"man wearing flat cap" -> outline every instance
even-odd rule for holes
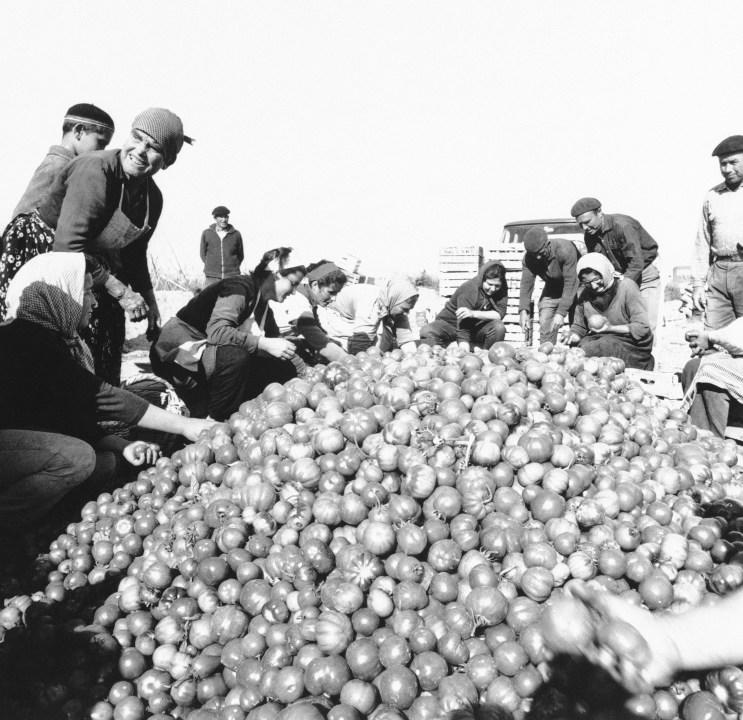
[[[734,135],[725,139],[714,148],[712,155],[719,159],[719,166],[724,182],[710,189],[704,199],[701,217],[694,247],[692,270],[693,301],[696,308],[705,311],[705,325],[708,330],[716,330],[725,327],[737,318],[743,316],[743,192],[740,188],[743,181],[743,135]]]
[[[657,322],[660,297],[660,273],[655,263],[658,253],[658,244],[637,220],[627,215],[604,213],[600,201],[592,197],[584,197],[575,202],[571,210],[571,214],[584,232],[587,251],[601,253],[609,259],[617,272],[634,281],[638,286],[647,306],[650,328],[654,333]]]
[[[244,258],[243,242],[240,232],[229,223],[230,210],[221,204],[211,212],[215,222],[204,230],[201,237],[200,250],[200,255],[203,262],[206,286],[228,277],[235,277],[240,275],[240,266]]]
[[[521,327],[527,337],[531,321],[530,308],[532,294],[536,277],[540,277],[545,283],[538,303],[540,332],[540,343],[549,342],[556,343],[557,335],[574,306],[578,285],[576,267],[579,256],[578,249],[572,241],[562,238],[549,238],[545,230],[539,226],[528,230],[524,237],[525,253],[523,257],[520,291],[519,317]]]

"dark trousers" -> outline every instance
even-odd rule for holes
[[[0,431],[0,528],[20,528],[36,522],[41,518],[67,494],[86,488],[90,491],[77,506],[77,510],[87,500],[106,490],[110,490],[108,481],[116,477],[117,461],[113,452],[96,452],[90,444],[74,437],[41,431],[8,429]]]
[[[470,345],[487,349],[496,342],[504,339],[506,331],[505,325],[499,320],[487,321],[471,319],[467,319],[460,322],[460,327],[467,330],[470,338]],[[436,319],[421,329],[420,334],[421,342],[428,345],[440,345],[445,347],[458,340],[458,328],[443,320]]]
[[[297,372],[295,365],[290,362],[249,352],[243,347],[226,345],[217,347],[215,365],[206,382],[208,394],[208,413],[211,418],[221,421],[227,419],[232,413],[237,411],[241,403],[259,395],[268,384],[274,382],[283,383],[296,376]]]

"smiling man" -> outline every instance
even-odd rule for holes
[[[617,272],[634,281],[640,289],[642,297],[647,305],[650,327],[654,330],[657,323],[660,295],[660,273],[655,263],[658,253],[658,244],[636,219],[627,215],[603,213],[601,201],[592,197],[584,197],[574,203],[571,213],[583,231],[587,251],[600,253],[608,258]]]
[[[704,200],[700,222],[695,242],[692,275],[694,305],[698,309],[705,309],[705,328],[714,330],[727,326],[737,318],[743,316],[743,192],[740,188],[743,181],[743,135],[734,135],[725,139],[714,148],[712,155],[718,158],[720,171],[725,181],[709,190]]]

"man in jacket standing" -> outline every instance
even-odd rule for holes
[[[240,276],[240,266],[244,258],[243,242],[240,232],[229,223],[229,209],[224,206],[219,206],[214,209],[212,214],[215,222],[202,232],[200,247],[200,255],[204,265],[204,271],[207,286],[225,278]]]
[[[560,238],[549,239],[544,228],[530,228],[524,238],[524,253],[520,291],[519,316],[521,328],[527,337],[531,324],[530,304],[536,277],[540,277],[545,283],[538,303],[540,332],[540,343],[549,342],[556,343],[558,333],[568,315],[572,316],[578,285],[576,267],[579,255],[578,249],[571,240]]]
[[[704,201],[694,249],[692,275],[694,307],[699,310],[705,309],[705,325],[707,330],[716,330],[725,327],[743,315],[743,188],[743,136],[737,135],[726,138],[713,150],[712,155],[718,158],[720,170],[724,182],[713,187],[707,194]]]
[[[654,262],[658,254],[658,244],[636,219],[626,215],[603,213],[600,201],[590,196],[577,200],[572,208],[571,213],[582,230],[588,252],[598,252],[608,257],[617,272],[627,277],[636,283],[647,306],[650,328],[654,332],[657,323],[660,299],[660,273]]]

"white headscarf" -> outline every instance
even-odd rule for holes
[[[577,264],[576,271],[579,277],[581,273],[586,270],[591,270],[599,274],[603,281],[605,291],[612,286],[619,275],[615,270],[611,262],[607,257],[600,253],[592,252],[585,255],[580,258]]]
[[[72,355],[88,370],[93,371],[93,360],[90,350],[80,337],[78,329],[82,317],[85,288],[85,256],[81,253],[48,252],[34,257],[22,266],[9,285],[6,298],[7,310],[7,320],[20,319],[28,321],[58,333],[66,342]]]

